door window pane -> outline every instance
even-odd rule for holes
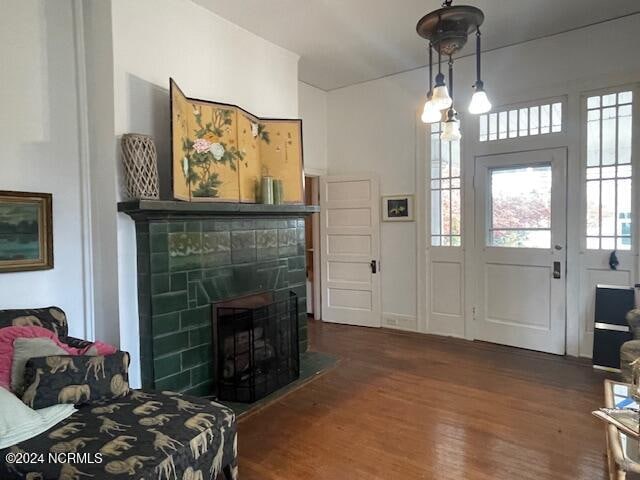
[[[504,111],[499,113],[499,139],[503,139],[507,138],[508,134],[508,111]]]
[[[596,166],[600,164],[600,111],[598,110],[588,111],[587,132],[587,166]]]
[[[539,131],[539,107],[535,106],[529,108],[530,114],[529,124],[530,128],[530,135],[538,135]]]
[[[535,231],[533,230],[492,230],[490,240],[491,246],[498,247],[538,248],[548,248],[551,242],[550,237],[550,230]]]
[[[623,164],[631,163],[631,150],[632,128],[632,109],[631,105],[625,105],[618,108],[618,163]]]
[[[522,136],[526,136],[529,134],[528,131],[528,108],[522,108],[519,112],[519,134],[522,138]]]
[[[498,139],[497,138],[497,115],[496,113],[493,113],[489,114],[489,139],[490,141]]]
[[[541,129],[540,134],[546,134],[550,133],[550,105],[541,105],[541,119],[540,123],[541,125]]]
[[[562,127],[562,103],[554,103],[552,106],[552,132],[560,132]]]
[[[616,199],[615,197],[616,184],[615,180],[606,180],[601,183],[602,192],[601,199],[601,232],[603,236],[615,236]]]
[[[605,108],[602,112],[603,119],[602,120],[602,165],[614,165],[616,162],[616,109],[612,107],[610,108]]]
[[[587,184],[587,236],[600,236],[600,181],[589,181]]]
[[[518,133],[518,111],[516,110],[510,110],[509,113],[509,138],[513,138],[517,137]]]
[[[479,131],[480,135],[479,140],[480,142],[484,142],[487,141],[487,136],[488,128],[487,124],[488,120],[488,115],[486,114],[482,114],[484,115],[480,115],[480,127]]]
[[[489,239],[489,246],[501,247],[530,248],[550,248],[551,240],[551,197],[552,175],[551,164],[533,166],[491,169],[490,173],[491,195]]]

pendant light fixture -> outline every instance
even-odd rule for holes
[[[430,53],[429,57],[430,93],[421,119],[426,123],[433,123],[441,120],[442,114],[436,118],[433,108],[439,111],[446,110],[445,124],[441,138],[450,141],[460,139],[459,123],[456,112],[453,106],[453,55],[461,50],[465,46],[469,33],[476,32],[476,81],[474,85],[475,92],[469,107],[469,111],[474,114],[485,113],[492,108],[484,89],[484,85],[481,79],[480,64],[481,49],[479,28],[484,19],[484,13],[479,9],[472,6],[452,6],[452,0],[445,0],[441,8],[426,15],[418,22],[417,27],[418,34],[429,41]],[[441,71],[441,58],[443,54],[449,56],[449,89],[445,82],[445,78]],[[435,85],[432,89],[432,48],[438,52],[438,73],[435,78]]]
[[[427,100],[425,104],[421,119],[423,122],[428,124],[438,122],[441,120],[442,116],[441,110],[437,108],[432,100],[433,92],[433,83],[432,60],[432,55],[433,51],[431,45],[429,45],[429,90],[427,96]]]
[[[476,31],[476,81],[474,85],[475,90],[468,108],[470,114],[483,114],[488,112],[491,110],[492,106],[484,89],[484,85],[481,79],[481,36],[479,26]]]
[[[446,121],[445,119],[443,130],[440,136],[441,140],[446,141],[456,141],[461,139],[461,135],[459,125],[459,121],[455,110],[452,105],[448,109],[446,115]],[[449,89],[451,96],[452,103],[453,103],[453,61],[451,57],[449,59]]]
[[[441,71],[441,53],[442,52],[438,51],[438,73],[435,80],[436,81],[434,90],[433,91],[432,101],[435,107],[439,110],[444,110],[449,108],[452,104],[452,100],[449,94],[447,87],[445,83],[445,78]]]

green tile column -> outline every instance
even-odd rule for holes
[[[137,263],[139,330],[140,346],[141,379],[143,388],[152,388],[154,384],[154,378],[153,365],[151,361],[153,358],[153,331],[151,318],[152,310],[151,302],[152,298],[151,265],[151,255],[149,222],[143,221],[136,221],[136,228]]]

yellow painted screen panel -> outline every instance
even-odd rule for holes
[[[176,199],[190,201],[218,201],[254,203],[259,201],[258,189],[262,176],[269,175],[283,182],[283,202],[288,203],[304,203],[302,159],[302,120],[271,119],[263,120],[236,106],[189,98],[184,95],[175,82],[171,79],[172,156],[173,192]]]

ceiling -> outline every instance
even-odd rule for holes
[[[193,0],[197,3],[257,35],[300,55],[299,80],[325,90],[330,90],[416,68],[426,64],[426,50],[424,41],[415,32],[416,21],[430,11],[440,7],[441,1],[432,0]],[[640,12],[640,0],[464,0],[453,4],[470,4],[481,8],[485,14],[485,21],[481,29],[483,36],[483,50],[511,45],[631,14]],[[469,43],[461,54],[474,52]]]

